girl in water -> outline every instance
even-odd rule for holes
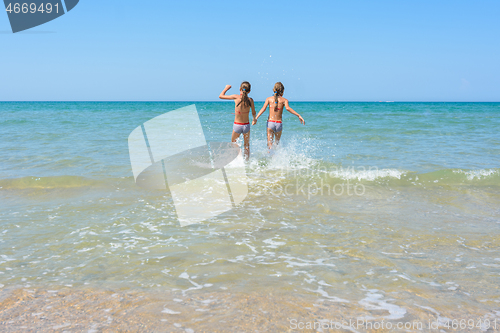
[[[252,125],[254,125],[257,123],[257,119],[264,113],[269,105],[270,113],[267,123],[267,128],[268,148],[271,149],[274,140],[278,146],[282,131],[282,116],[284,108],[291,113],[295,115],[299,118],[300,122],[305,125],[304,119],[295,111],[289,106],[289,101],[282,97],[284,92],[284,87],[281,82],[277,82],[274,86],[274,96],[267,98],[264,105],[258,114],[253,120]]]
[[[248,161],[250,153],[249,143],[250,135],[250,130],[249,115],[250,109],[252,109],[253,121],[256,122],[256,113],[253,99],[248,97],[251,87],[250,83],[246,81],[243,81],[240,87],[240,95],[232,94],[234,95],[225,95],[227,91],[231,88],[231,85],[227,85],[219,96],[220,99],[234,100],[235,104],[235,118],[233,127],[232,138],[231,137],[232,142],[235,142],[243,132],[245,156]]]

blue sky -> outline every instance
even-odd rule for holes
[[[253,99],[261,100],[270,95],[275,81],[282,81],[285,86],[285,97],[297,101],[500,101],[500,1],[267,1],[130,1],[80,0],[79,4],[70,12],[56,20],[24,32],[12,34],[6,13],[0,15],[0,101],[20,100],[179,101],[215,101],[226,84],[232,84],[234,94],[243,79],[251,82]]]

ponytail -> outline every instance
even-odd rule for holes
[[[283,96],[284,91],[284,87],[282,83],[281,82],[277,82],[274,86],[273,91],[274,89],[275,104],[278,104],[279,100],[279,96]],[[275,106],[278,107],[278,105]]]
[[[248,96],[249,91],[250,93],[251,87],[251,86],[249,82],[245,81],[241,84],[240,88],[242,91],[242,98],[240,102],[236,105],[239,106],[243,101],[243,105],[248,107],[251,106],[251,102]]]

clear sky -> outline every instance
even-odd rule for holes
[[[39,101],[43,100],[112,101],[214,101],[227,83],[234,87],[230,92],[237,93],[240,82],[247,79],[252,85],[251,97],[259,101],[271,95],[274,83],[281,80],[285,86],[285,97],[297,101],[500,101],[500,0],[455,1],[374,1],[173,1],[167,0],[131,1],[80,0],[79,4],[69,13],[51,22],[24,32],[12,34],[6,12],[0,15],[0,100]]]

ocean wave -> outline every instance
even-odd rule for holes
[[[500,169],[485,169],[475,170],[453,169],[443,169],[426,173],[421,173],[413,171],[393,169],[380,169],[371,167],[370,169],[352,167],[344,169],[343,167],[334,166],[332,171],[324,173],[330,178],[345,180],[353,180],[369,182],[375,182],[386,181],[402,185],[407,184],[437,184],[458,185],[462,184],[479,185],[500,185]]]
[[[280,185],[293,184],[305,184],[316,185],[320,187],[324,185],[333,185],[348,182],[352,184],[361,184],[373,186],[387,186],[391,187],[406,186],[428,187],[441,186],[458,186],[462,185],[479,186],[500,186],[500,169],[462,170],[464,169],[444,169],[432,172],[422,173],[407,170],[391,169],[382,169],[372,168],[366,169],[362,167],[351,167],[345,168],[341,166],[333,164],[327,166],[326,163],[319,163],[313,167],[300,169],[289,168],[275,169],[260,169],[256,175],[255,172],[251,178],[252,185],[268,185],[273,186],[280,183]]]
[[[384,169],[357,167],[348,167],[311,159],[302,163],[287,165],[269,163],[269,164],[255,162],[253,166],[247,168],[250,186],[265,187],[290,184],[301,184],[333,185],[348,182],[352,184],[363,184],[373,186],[387,186],[391,187],[404,186],[415,186],[419,187],[464,185],[479,186],[500,186],[500,168],[474,170],[458,169],[444,169],[426,173],[388,168]],[[38,177],[34,176],[8,179],[0,179],[0,190],[34,190],[43,189],[48,190],[82,188],[106,188],[111,189],[115,188],[132,189],[136,188],[132,176],[119,178],[94,179],[85,177],[65,175],[50,177]]]
[[[355,168],[354,167],[345,169],[341,168],[336,168],[330,172],[328,172],[328,176],[332,178],[336,178],[346,180],[359,180],[374,181],[380,179],[390,178],[399,179],[407,173],[406,171],[395,169],[382,169],[380,170],[371,168],[370,170]]]
[[[468,180],[481,179],[487,178],[491,176],[497,175],[498,177],[499,173],[499,169],[490,169],[470,170],[463,170],[457,169],[459,170],[453,170],[454,173],[466,174]]]
[[[474,170],[453,168],[437,170],[430,172],[423,172],[393,168],[380,168],[373,166],[345,166],[341,163],[335,163],[309,157],[314,153],[314,144],[305,140],[289,140],[286,146],[280,148],[270,154],[266,151],[261,153],[259,158],[251,160],[247,168],[250,172],[252,185],[262,186],[273,185],[282,182],[286,184],[294,183],[325,184],[333,185],[348,181],[354,183],[363,183],[369,185],[410,186],[428,186],[461,185],[496,186],[500,185],[500,168],[495,168]]]

